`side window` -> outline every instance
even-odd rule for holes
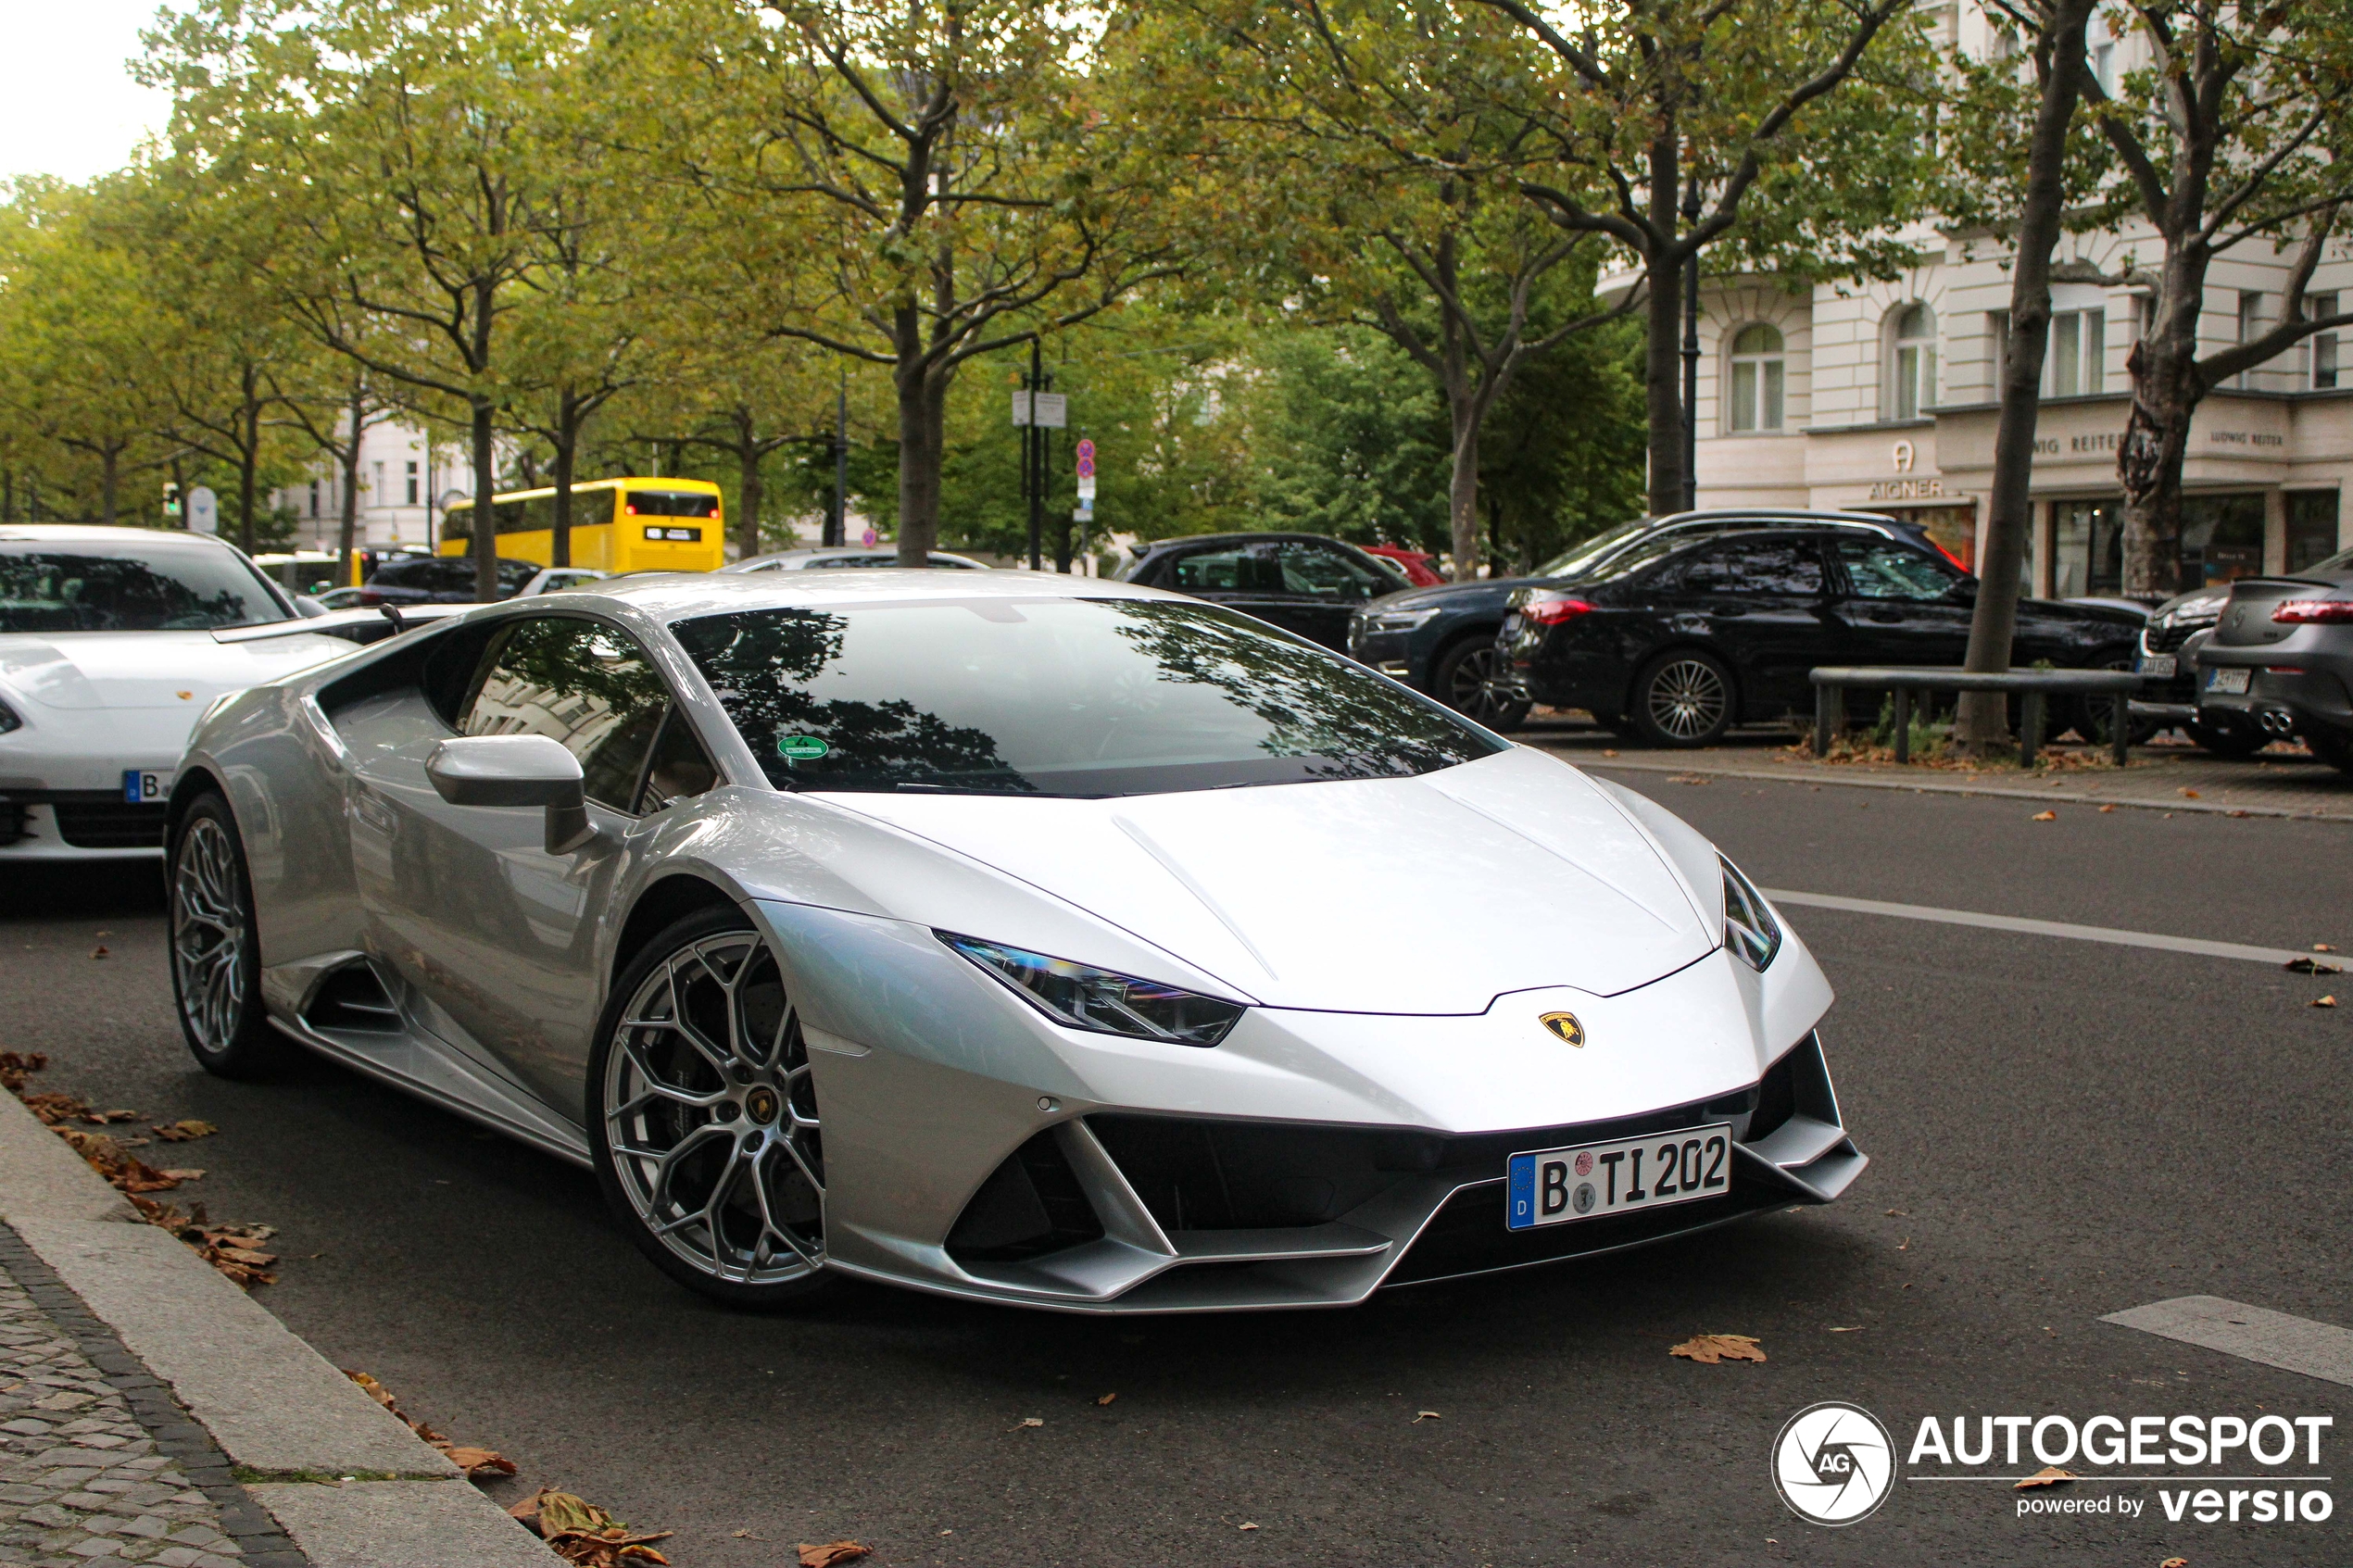
[[[1340,551],[1326,546],[1299,542],[1287,542],[1277,546],[1286,592],[1335,601],[1362,601],[1393,591],[1394,584]]]
[[[623,812],[634,810],[643,764],[668,705],[668,691],[638,645],[616,629],[585,619],[548,616],[520,621],[494,648],[457,726],[462,735],[537,734],[559,740],[581,760],[587,797]]]
[[[708,792],[718,781],[718,772],[684,714],[674,707],[671,708],[654,745],[636,808],[637,815],[651,814],[675,803]]]
[[[1197,551],[1178,558],[1166,568],[1165,584],[1176,591],[1193,593],[1252,591],[1279,591],[1279,571],[1273,572],[1276,582],[1272,589],[1262,587],[1274,563],[1257,556],[1250,546],[1219,550]]]
[[[1944,596],[1958,579],[1958,574],[1928,556],[1888,541],[1842,538],[1835,545],[1854,595],[1873,599],[1932,600]]]
[[[1826,578],[1822,564],[1810,543],[1792,540],[1748,540],[1721,544],[1695,553],[1682,568],[1681,588],[1688,593],[1746,594],[1813,597],[1826,592]]]

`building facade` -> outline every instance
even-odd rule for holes
[[[2010,282],[2000,248],[1920,225],[1908,235],[1919,260],[1895,282],[1793,286],[1761,276],[1704,282],[1696,444],[1698,504],[1848,508],[1901,514],[1921,521],[1947,550],[1974,567],[1986,521]],[[2321,334],[2210,394],[2197,410],[2185,469],[2184,575],[2193,583],[2300,568],[2353,544],[2343,494],[2353,476],[2353,376],[2335,333]],[[2044,597],[2115,595],[2121,587],[2122,495],[2115,463],[2130,407],[2126,361],[2150,306],[2148,284],[2057,282],[2036,445],[2027,588]],[[2251,244],[2221,256],[2210,268],[2200,329],[2202,353],[2244,341],[2278,324],[2286,295],[2288,255]],[[2152,267],[2160,251],[2153,232],[2130,229],[2063,240],[2055,258],[2062,276],[2124,278]],[[2332,314],[2353,291],[2353,250],[2323,261],[2307,292],[2313,315]],[[1982,19],[1970,7],[1948,13],[1949,42],[1964,49],[1990,47]],[[2094,65],[2109,82],[2133,65],[2131,39],[2095,40]]]
[[[372,550],[428,548],[436,535],[442,497],[454,489],[462,492],[470,488],[470,467],[463,452],[453,446],[435,446],[420,427],[390,421],[371,424],[362,433],[359,479],[358,534],[361,547]],[[307,482],[278,490],[274,506],[294,511],[297,523],[292,547],[333,551],[339,546],[342,512],[342,475],[338,464],[321,463]]]

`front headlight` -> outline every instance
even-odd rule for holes
[[[1442,607],[1374,612],[1364,616],[1364,627],[1368,633],[1393,633],[1414,631],[1441,614]]]
[[[1244,1006],[1157,983],[947,932],[934,932],[942,942],[1004,984],[1056,1022],[1089,1031],[1203,1047],[1216,1046],[1244,1012]]]
[[[1725,909],[1724,946],[1757,972],[1768,967],[1781,944],[1782,933],[1762,896],[1735,866],[1719,855]]]

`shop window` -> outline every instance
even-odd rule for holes
[[[1920,418],[1933,408],[1936,395],[1937,324],[1934,311],[1924,303],[1912,303],[1893,313],[1883,383],[1882,419],[1907,420]]]
[[[2262,573],[2265,498],[2260,493],[2192,495],[2183,497],[2181,550],[2183,566],[2182,591]]]
[[[2285,570],[2291,573],[2306,571],[2337,551],[2339,540],[2339,498],[2336,491],[2290,492],[2285,496]]]
[[[1734,433],[1773,432],[1782,429],[1784,399],[1784,340],[1779,329],[1758,322],[1743,328],[1732,340],[1730,360],[1730,428]]]
[[[2124,511],[2120,501],[2062,501],[2052,505],[2052,598],[2058,599],[2120,594],[2122,585],[2121,541]],[[2260,538],[2259,511],[2258,544]]]

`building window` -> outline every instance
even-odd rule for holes
[[[2290,573],[2305,571],[2338,551],[2338,493],[2333,490],[2289,492],[2285,496],[2285,570]]]
[[[2263,571],[2265,498],[2261,493],[2191,495],[2183,498],[2181,544],[2183,577],[2178,591],[2187,591],[2208,584],[2259,575]]]
[[[2121,555],[2123,508],[2120,502],[2056,502],[2052,508],[2052,585],[2050,598],[2060,599],[2120,593],[2122,584]]]
[[[315,521],[320,515],[320,483],[314,479],[308,484],[308,516]]]
[[[2314,390],[2333,389],[2340,385],[2339,375],[2340,336],[2335,331],[2316,333],[2309,341],[2310,387]],[[2306,320],[2325,319],[2337,313],[2339,295],[2334,291],[2306,295]]]
[[[1744,327],[1732,340],[1730,362],[1730,429],[1734,433],[1779,431],[1783,426],[1784,382],[1783,336],[1777,328],[1760,323]]]
[[[377,505],[384,505],[385,485],[384,462],[377,461],[372,464],[373,482],[371,492],[371,501]]]
[[[412,460],[406,463],[406,504],[412,507],[418,505],[420,497],[419,464]]]
[[[2106,312],[2103,308],[2057,312],[2052,318],[2045,396],[2058,397],[2096,395],[2103,390],[2106,341]]]
[[[1926,415],[1935,405],[1937,356],[1935,314],[1926,304],[1913,303],[1893,314],[1881,418],[1910,420]]]

